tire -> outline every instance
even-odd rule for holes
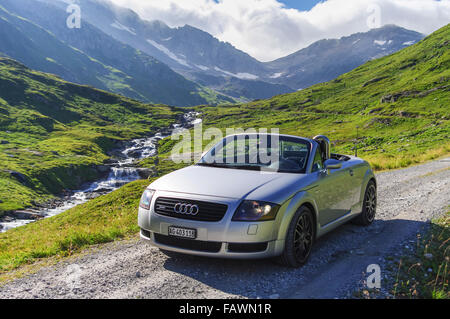
[[[282,254],[278,258],[277,262],[287,267],[298,268],[307,263],[314,242],[315,234],[315,228],[313,214],[310,209],[303,205],[295,214],[288,228],[285,241],[285,247]]]
[[[360,215],[359,215],[354,219],[354,223],[358,225],[365,226],[372,224],[375,218],[376,213],[377,199],[377,191],[375,183],[371,180],[368,184],[366,188],[363,205],[363,209]]]

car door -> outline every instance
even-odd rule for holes
[[[311,190],[316,201],[319,211],[319,222],[322,228],[323,227],[348,213],[351,209],[353,200],[353,196],[351,181],[349,181],[350,173],[348,168],[344,168],[327,171],[324,168],[320,153],[315,155],[312,174],[316,174],[316,181],[314,186]]]

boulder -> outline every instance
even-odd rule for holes
[[[117,162],[117,159],[110,158],[103,161],[104,166],[105,165],[113,165],[117,164],[118,160]]]
[[[86,199],[90,200],[93,199],[94,199],[102,195],[101,193],[95,193],[94,192],[86,194]]]
[[[101,165],[97,166],[97,168],[98,172],[103,173],[107,173],[111,170],[110,166],[104,165]]]
[[[138,168],[137,171],[139,175],[142,179],[147,179],[155,174],[154,170],[147,168]]]
[[[14,211],[6,213],[11,217],[12,217],[16,219],[29,220],[35,220],[42,219],[44,216],[40,213],[35,212],[37,211],[29,210],[17,210],[19,211]]]
[[[111,192],[111,188],[100,188],[98,189],[97,189],[91,192],[92,193],[106,193]]]

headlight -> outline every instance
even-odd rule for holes
[[[232,220],[235,221],[263,221],[274,220],[278,211],[281,206],[274,204],[266,202],[256,201],[244,201],[239,207],[235,213]]]
[[[144,209],[149,210],[151,204],[152,198],[155,192],[154,190],[145,190],[141,198],[139,206]]]

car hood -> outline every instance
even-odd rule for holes
[[[277,173],[271,173],[248,170],[209,167],[201,166],[192,166],[173,172],[159,179],[150,185],[149,188],[156,190],[180,193],[184,193],[236,199],[244,199],[268,201],[281,204],[282,201],[286,200],[295,189],[298,191],[303,179],[306,175],[301,174]]]

